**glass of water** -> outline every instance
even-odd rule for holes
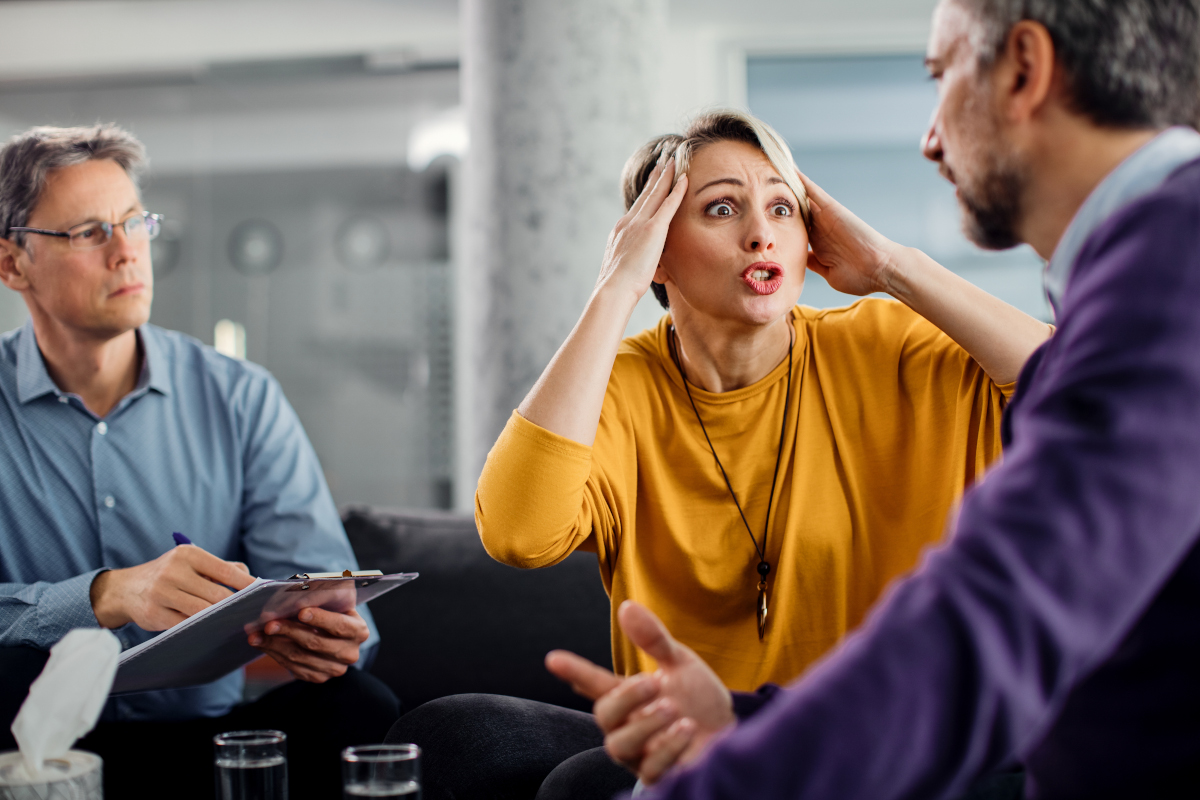
[[[363,797],[390,798],[404,798],[408,800],[421,800],[419,766],[420,748],[414,744],[393,745],[372,745],[345,748],[342,753],[343,787],[343,799]]]
[[[252,730],[223,733],[214,737],[214,762],[217,800],[287,800],[288,794],[287,779],[286,734],[275,730]]]

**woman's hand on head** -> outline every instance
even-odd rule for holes
[[[646,186],[630,209],[617,223],[609,238],[599,279],[578,322],[516,411],[526,420],[550,432],[590,447],[594,443],[616,354],[634,309],[652,282],[661,259],[670,223],[686,192],[687,179],[675,180],[675,164],[671,161],[652,170]]]
[[[889,273],[896,265],[899,246],[880,234],[839,203],[804,175],[797,172],[808,194],[812,222],[809,237],[811,250],[807,264],[808,268],[820,275],[837,291],[859,296],[887,290],[891,279]]]
[[[608,289],[631,292],[636,303],[649,288],[659,264],[670,223],[686,193],[687,175],[681,176],[675,181],[675,162],[672,158],[655,167],[648,178],[645,187],[633,205],[614,227],[609,237],[601,270],[597,283],[597,291]]]

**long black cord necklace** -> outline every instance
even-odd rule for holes
[[[671,356],[680,372],[688,398],[713,456],[760,560],[757,566],[757,572],[759,576],[757,612],[757,628],[760,642],[764,637],[768,611],[767,580],[771,567],[766,558],[766,542],[770,521],[770,517],[786,431],[792,377],[794,338],[794,332],[789,330],[788,374],[783,417],[779,442],[761,545],[754,535],[726,472],[715,450],[692,395],[688,379],[678,352],[677,331],[671,324],[669,345]]]

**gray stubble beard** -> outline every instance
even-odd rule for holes
[[[971,171],[980,177],[972,182],[960,182],[958,188],[959,202],[963,212],[963,232],[969,240],[984,249],[1001,251],[1023,244],[1017,232],[1024,210],[1024,199],[1029,181],[1028,170],[1017,158],[1001,137],[997,122],[983,103],[979,103],[967,113],[979,114],[982,121],[973,133],[978,142],[977,151],[982,154],[980,169]]]

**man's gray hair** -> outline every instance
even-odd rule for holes
[[[1181,124],[1195,127],[1200,119],[1200,0],[953,0],[969,11],[978,23],[976,49],[982,68],[989,68],[1004,49],[1012,26],[1025,19],[1043,24],[1052,37],[1058,61],[1064,70],[1075,109],[1100,126],[1124,128],[1160,128]]]
[[[25,226],[45,187],[49,173],[53,170],[94,160],[111,159],[124,169],[136,185],[139,174],[146,166],[145,148],[133,135],[118,126],[110,124],[99,124],[88,127],[36,127],[12,137],[0,150],[0,238],[11,239],[19,246],[24,246],[25,232],[18,232],[10,238],[11,228]]]

